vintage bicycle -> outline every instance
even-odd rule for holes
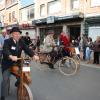
[[[39,52],[38,53],[40,63],[44,63],[42,64],[47,63],[49,63],[54,65],[55,64],[58,62],[58,67],[60,72],[63,74],[68,76],[76,74],[77,70],[78,70],[78,66],[76,60],[73,59],[73,58],[66,56],[63,55],[62,51],[64,47],[65,46],[60,45],[62,46],[56,46],[57,48],[57,57],[54,56],[51,63],[51,59],[50,52],[43,51]]]
[[[17,100],[33,100],[33,96],[30,88],[29,85],[32,81],[31,82],[30,73],[30,59],[28,58],[23,59],[25,58],[18,58],[18,60],[21,60],[21,65],[20,70],[19,72],[19,67],[15,65],[16,66],[14,66],[10,69],[11,73],[15,75],[17,79],[18,78],[20,77],[20,82],[17,88]]]

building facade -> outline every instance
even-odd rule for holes
[[[19,25],[21,29],[23,35],[25,35],[26,32],[29,32],[29,34],[32,39],[36,38],[36,34],[35,30],[36,30],[34,25],[32,25],[32,20],[34,20],[34,4],[30,4],[30,5],[23,7],[22,6],[19,10],[19,16],[20,14],[19,19]]]
[[[93,41],[95,41],[97,36],[100,36],[100,0],[86,0],[85,5],[85,10],[84,8],[85,15],[85,19],[84,17],[85,21],[85,30],[87,34],[88,32],[88,36],[91,37],[92,37]]]
[[[35,24],[37,28],[37,34],[39,34],[43,39],[44,35],[48,29],[53,29],[58,36],[62,31],[63,31],[69,34],[71,38],[71,39],[75,39],[79,36],[83,37],[81,36],[84,34],[88,34],[90,32],[91,28],[88,23],[92,21],[87,20],[91,18],[89,16],[93,17],[95,15],[96,17],[100,15],[100,1],[98,0],[41,0],[37,0],[35,4],[35,21],[34,19],[33,24]],[[94,25],[96,24],[98,23],[94,23]],[[97,26],[98,28],[98,25]]]
[[[12,26],[16,26],[16,25],[21,27],[24,34],[27,30],[30,31],[32,35],[32,33],[33,32],[33,34],[36,33],[36,35],[41,35],[39,36],[43,39],[48,29],[52,29],[55,31],[56,35],[56,37],[63,31],[69,34],[71,38],[71,39],[75,39],[79,36],[83,37],[82,36],[83,34],[87,34],[93,38],[94,41],[99,34],[100,28],[100,0],[36,0],[35,3],[36,4],[31,4],[27,6],[23,7],[19,6],[21,5],[21,0],[1,0],[0,3],[0,27],[7,27],[9,30]],[[32,31],[30,30],[32,29],[35,31]]]
[[[5,12],[6,14],[5,5],[5,1],[1,1],[0,4],[0,28],[2,28],[6,23],[6,19]]]
[[[0,20],[2,24],[1,28],[2,27],[6,27],[8,30],[13,26],[18,26],[19,18],[19,0],[1,0],[0,5]]]
[[[23,35],[28,31],[31,38],[35,38],[35,28],[33,24],[32,26],[32,20],[34,20],[34,3],[31,4],[31,1],[29,5],[25,4],[28,6],[23,6],[21,3],[23,2],[20,0],[1,0],[0,3],[0,25],[1,29],[4,27],[6,27],[8,31],[9,34],[10,29],[14,26],[19,26],[22,32],[22,36]]]

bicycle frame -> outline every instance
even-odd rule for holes
[[[50,53],[52,52],[44,52],[46,51],[42,52],[39,52],[38,54],[40,63],[44,62],[49,63],[55,64],[58,60],[63,58],[64,56],[62,52],[63,48],[63,46],[55,46],[60,49],[57,51],[57,55],[58,55],[56,59],[55,55],[51,63],[51,61],[50,60],[51,58]]]
[[[62,46],[57,46],[58,48],[58,52],[57,50],[58,56],[54,57],[56,56],[53,57],[52,62],[51,61],[50,63],[51,59],[50,53],[40,52],[41,55],[39,55],[39,58],[41,59],[39,59],[41,63],[46,64],[46,63],[49,64],[47,63],[54,64],[57,62],[59,62],[57,64],[60,72],[64,75],[68,76],[73,75],[77,72],[78,68],[77,64],[79,63],[75,62],[77,61],[72,58],[66,55],[64,55],[63,51],[63,47],[65,46],[60,45]],[[44,59],[41,60],[42,57],[40,56],[43,55],[41,56],[45,55]],[[47,59],[47,61],[50,61],[45,63],[44,60]]]
[[[17,72],[12,72],[13,70],[10,71],[16,75],[14,76],[20,77],[20,84],[18,86],[17,90],[18,100],[33,100],[33,97],[29,87],[30,82],[31,84],[31,79],[29,75],[30,75],[30,66],[28,61],[26,61],[26,64],[25,61],[27,59],[22,58],[18,58],[18,60],[21,60],[21,65],[20,69],[19,69],[16,70]],[[25,64],[26,66],[27,67],[22,66]],[[20,73],[18,73],[19,70],[20,70]],[[25,92],[27,93],[25,96]],[[29,98],[29,99],[25,99],[27,98]],[[17,67],[19,66],[14,66]],[[14,68],[13,66],[12,68]],[[26,98],[24,97],[26,96]],[[15,67],[15,69],[16,69],[16,68]],[[25,91],[24,91],[24,90],[25,90]]]

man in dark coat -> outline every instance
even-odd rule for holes
[[[10,78],[10,74],[11,76],[9,68],[11,68],[14,64],[19,65],[20,65],[20,62],[16,60],[18,59],[16,58],[20,58],[21,57],[21,53],[23,49],[25,52],[26,53],[31,57],[33,57],[34,54],[32,50],[30,49],[29,48],[20,37],[21,37],[21,32],[19,28],[18,27],[14,27],[12,28],[10,34],[11,32],[12,37],[4,41],[3,52],[3,56],[1,68],[2,68],[2,73],[3,79],[1,85],[1,98],[0,100],[5,100],[5,98],[8,94],[7,92],[9,91],[7,91],[9,87]]]
[[[28,32],[26,32],[26,36],[24,37],[24,41],[26,45],[30,46],[31,43],[32,45],[32,41],[31,40]]]

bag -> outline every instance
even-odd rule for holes
[[[80,52],[78,48],[79,47],[75,47],[75,50],[76,54],[80,54]]]

